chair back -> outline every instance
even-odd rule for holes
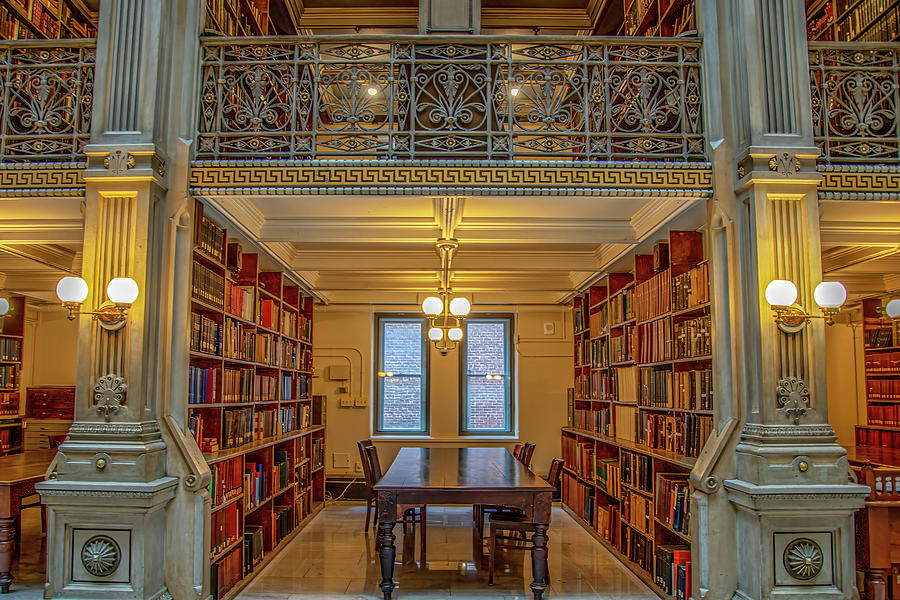
[[[521,453],[523,448],[523,444],[515,444],[514,448],[512,453],[516,460],[521,461]]]
[[[357,442],[358,447],[366,484],[366,488],[370,489],[377,482],[373,478],[369,455],[367,451],[368,446],[374,447],[374,445],[370,439],[365,440],[361,440]]]
[[[535,447],[535,443],[528,442],[523,446],[522,455],[520,461],[526,467],[530,468],[531,461]]]
[[[382,478],[383,474],[377,452],[374,444],[366,447],[366,452],[369,458],[369,464],[373,481],[373,485],[379,481]]]
[[[553,458],[548,474],[547,480],[550,485],[557,487],[561,477],[562,469],[565,463],[564,459],[558,458]]]

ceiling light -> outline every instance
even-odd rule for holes
[[[450,340],[455,341],[460,341],[463,337],[463,330],[458,327],[454,327],[448,330],[447,336]]]
[[[519,88],[515,87],[514,87],[510,89],[510,95],[514,97],[516,97],[517,96],[519,92]]]
[[[428,331],[428,336],[430,340],[435,341],[440,341],[444,337],[444,333],[442,329],[438,327],[431,327]]]
[[[443,301],[439,297],[429,296],[422,302],[422,308],[425,314],[434,316],[440,314],[444,309]]]
[[[378,92],[378,90],[374,87],[369,86],[367,90],[368,95],[373,96],[375,96]]]
[[[471,306],[470,302],[464,297],[456,297],[451,300],[449,306],[451,313],[455,316],[465,316],[470,312]]]

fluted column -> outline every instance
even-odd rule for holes
[[[867,488],[848,483],[849,465],[828,421],[823,320],[813,320],[793,334],[778,330],[763,292],[771,279],[791,279],[799,290],[798,304],[808,312],[817,313],[811,292],[821,280],[816,160],[819,153],[812,140],[804,4],[791,0],[715,0],[701,3],[710,145],[715,181],[715,198],[710,207],[709,232],[715,331],[718,427],[694,469],[694,595],[695,599],[854,598],[855,580],[852,514],[862,503]]]
[[[46,598],[131,598],[144,600],[206,598],[206,566],[193,557],[206,556],[201,537],[206,528],[205,493],[208,471],[191,439],[184,435],[186,339],[189,273],[176,267],[190,241],[190,204],[186,186],[193,121],[199,26],[202,3],[194,0],[109,0],[101,2],[91,140],[86,149],[83,274],[90,291],[82,309],[93,312],[107,300],[105,287],[113,277],[132,277],[141,290],[123,328],[111,332],[86,314],[79,317],[75,420],[59,452],[55,476],[38,487],[50,514]]]

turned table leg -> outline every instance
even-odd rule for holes
[[[382,521],[379,525],[382,535],[382,541],[380,553],[380,557],[382,580],[380,584],[380,588],[384,595],[384,600],[391,600],[392,592],[395,586],[393,579],[394,562],[396,553],[394,544],[395,538],[393,531],[395,523]]]
[[[548,525],[544,524],[535,524],[535,532],[532,538],[533,546],[531,551],[532,555],[533,581],[530,585],[534,595],[534,600],[541,600],[544,592],[548,585],[547,576],[548,563],[547,550],[547,544],[548,538],[547,533]]]
[[[0,593],[4,594],[9,593],[12,580],[11,567],[15,543],[15,519],[8,517],[0,518]]]

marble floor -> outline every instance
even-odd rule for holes
[[[381,598],[377,585],[381,578],[374,551],[374,532],[363,534],[364,512],[363,504],[339,503],[327,506],[253,581],[239,596],[237,600],[322,600],[333,599],[376,600]],[[531,581],[530,555],[526,552],[507,552],[502,555],[502,567],[495,576],[495,586],[488,587],[486,570],[475,570],[472,561],[470,507],[435,507],[428,509],[428,564],[424,567],[408,564],[395,567],[395,581],[400,582],[393,598],[431,600],[440,598],[465,599],[528,600],[531,596],[527,583]],[[549,536],[551,585],[545,599],[654,600],[658,597],[623,566],[561,509],[555,507]],[[2,600],[38,600],[42,598],[46,550],[40,536],[39,511],[30,509],[23,516],[23,539],[33,541],[23,545],[22,554],[14,565],[13,593],[4,596]],[[397,525],[398,560],[402,560],[402,536]]]
[[[379,600],[380,569],[374,550],[374,532],[363,534],[364,508],[361,504],[341,504],[327,506],[239,596],[237,600],[302,600],[339,598],[359,600]],[[508,551],[502,555],[502,567],[495,575],[495,586],[488,586],[486,569],[476,570],[472,562],[471,507],[428,507],[427,563],[425,567],[409,564],[396,566],[394,579],[399,583],[393,598],[432,600],[440,598],[465,599],[527,600],[532,597],[528,584],[531,580],[530,552]],[[554,507],[550,531],[550,591],[544,595],[547,599],[654,600],[658,597],[623,566],[561,509]],[[396,526],[395,531],[400,549],[397,560],[402,561],[401,526]]]

